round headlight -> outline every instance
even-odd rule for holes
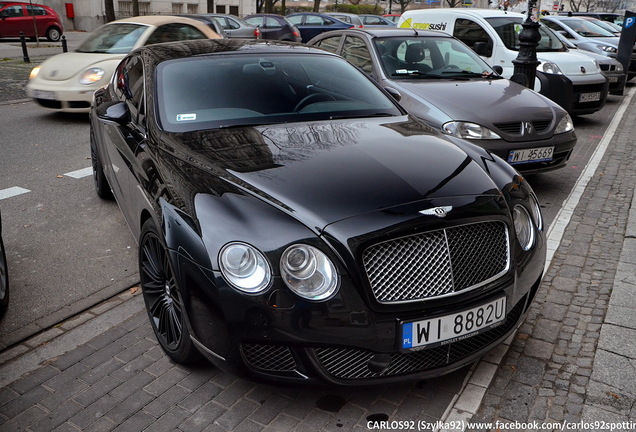
[[[95,67],[96,68],[91,68],[87,70],[82,73],[79,79],[80,84],[89,85],[95,83],[99,81],[103,78],[105,73],[103,69]]]
[[[325,254],[313,246],[301,244],[297,244],[286,249],[282,255],[280,260],[281,276],[286,285],[295,293],[304,298],[311,300],[323,300],[328,298],[337,290],[339,279],[334,265]]]
[[[251,246],[243,243],[231,243],[224,246],[221,250],[219,256],[219,263],[221,272],[227,281],[235,288],[243,292],[253,294],[261,292],[267,288],[271,279],[271,271],[266,259],[258,250]]]
[[[513,217],[515,230],[518,241],[524,250],[527,251],[533,246],[535,233],[534,232],[532,220],[527,210],[522,205],[516,205],[513,210]]]
[[[460,122],[454,121],[446,123],[442,126],[442,129],[445,133],[466,139],[502,139],[499,135],[487,128],[475,123],[467,122]]]
[[[624,69],[622,63],[618,62],[616,64],[616,72],[621,73],[625,70]]]
[[[550,62],[543,62],[536,68],[539,70],[545,73],[562,75],[563,74],[561,70],[557,64]]]
[[[543,221],[541,209],[537,198],[535,194],[530,194],[530,201],[532,217],[536,226],[539,231],[543,231]]]

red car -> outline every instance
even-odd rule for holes
[[[4,2],[0,1],[0,38],[11,37],[19,37],[21,32],[27,37],[33,39],[41,37],[45,37],[52,42],[59,41],[63,32],[63,27],[59,16],[52,8],[43,5],[18,2]]]

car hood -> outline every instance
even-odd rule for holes
[[[554,63],[559,67],[565,76],[578,76],[593,75],[594,73],[601,74],[597,66],[591,58],[578,52],[569,51],[567,52],[538,52],[537,55],[538,59],[541,63],[545,63],[549,62]]]
[[[457,146],[421,123],[399,116],[400,121],[381,119],[301,123],[263,127],[232,129],[230,134],[223,130],[178,134],[187,151],[194,150],[192,154],[183,156],[211,174],[213,178],[220,178],[292,215],[309,227],[319,230],[331,223],[355,216],[419,201],[444,197],[500,195],[497,186],[479,165]],[[208,181],[197,181],[199,190]],[[244,144],[236,146],[237,139]]]
[[[105,71],[107,76],[113,72],[116,65],[127,54],[112,54],[90,53],[68,52],[51,57],[41,64],[40,70],[38,77],[49,80],[56,81],[62,81],[67,80],[90,67],[98,65],[102,67],[105,62],[110,62],[112,65]]]
[[[423,79],[404,81],[387,81],[387,84],[399,91],[403,97],[400,102],[409,112],[440,128],[445,121],[468,121],[477,123],[484,126],[491,127],[494,119],[498,123],[522,120],[526,121],[554,119],[556,106],[541,95],[522,86],[505,79],[489,80],[485,79],[457,80],[434,80]]]

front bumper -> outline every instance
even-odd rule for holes
[[[579,115],[590,114],[600,110],[604,107],[609,90],[609,84],[607,78],[600,74],[595,74],[600,78],[588,77],[578,77],[575,81],[563,75],[547,74],[537,71],[536,76],[540,81],[541,87],[540,93],[557,103],[567,111],[570,115]],[[585,95],[593,94],[598,92],[599,96],[597,100],[586,100]]]
[[[75,79],[63,81],[56,81],[42,80],[37,78],[27,83],[27,95],[42,107],[60,112],[81,113],[85,113],[89,112],[92,102],[94,92],[100,87],[96,85],[84,86],[74,83]]]
[[[554,146],[553,156],[551,160],[541,161],[535,161],[513,164],[516,170],[524,174],[530,174],[548,171],[564,167],[569,159],[576,144],[577,140],[575,131],[554,135],[550,139],[540,140],[522,141],[488,140],[470,141],[490,151],[504,160],[508,162],[508,157],[511,151],[516,150],[549,147]]]
[[[326,302],[305,302],[287,292],[279,279],[264,295],[252,296],[240,294],[228,286],[217,272],[202,269],[186,257],[173,252],[173,257],[179,261],[180,277],[187,285],[184,298],[190,330],[196,346],[212,363],[232,373],[270,382],[309,383],[327,383],[347,386],[375,384],[420,379],[442,375],[456,370],[477,360],[503,341],[518,328],[540,284],[545,256],[545,243],[542,239],[535,250],[515,265],[506,275],[479,289],[447,299],[439,299],[407,305],[394,305],[387,307],[369,306],[356,289],[356,282],[347,277],[343,278],[338,295]],[[506,297],[506,319],[501,324],[482,333],[426,349],[409,351],[401,349],[401,322],[432,318],[470,309],[502,296]]]

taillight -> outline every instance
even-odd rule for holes
[[[261,32],[259,28],[257,26],[254,31],[254,34],[256,39],[260,39],[261,37]]]

